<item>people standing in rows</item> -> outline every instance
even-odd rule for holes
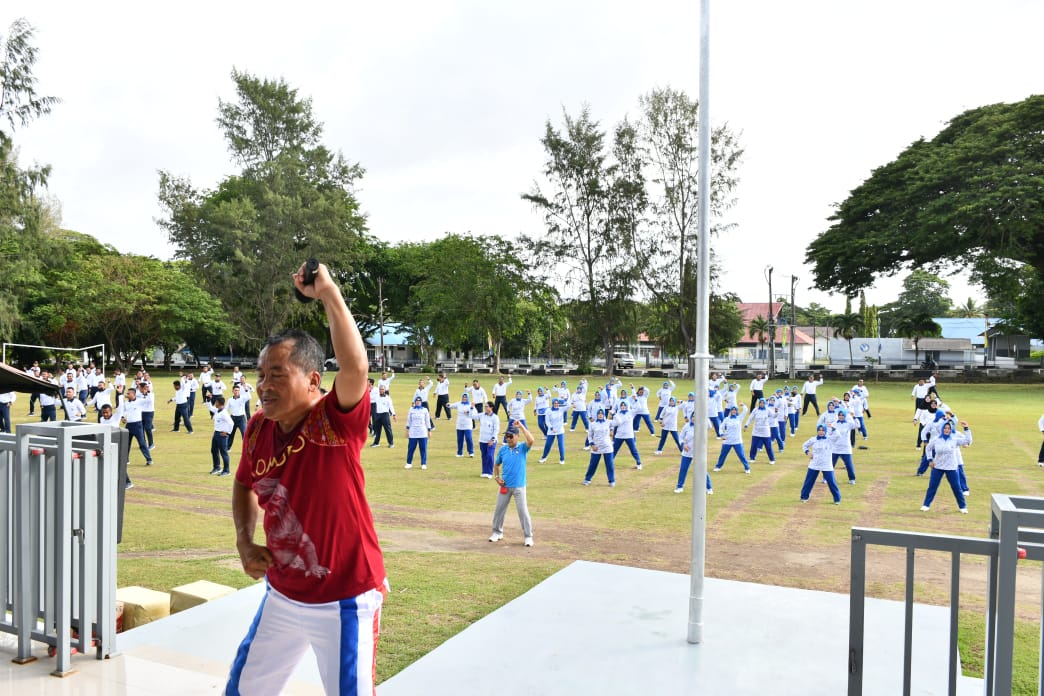
[[[666,380],[662,384],[661,388],[657,390],[656,395],[658,402],[658,408],[654,420],[659,421],[662,410],[666,407],[671,397],[676,386],[674,382],[670,380]]]
[[[611,423],[614,435],[613,455],[615,464],[617,455],[622,446],[626,443],[635,463],[635,469],[642,470],[641,458],[636,445],[633,422],[626,399],[618,404],[616,414],[612,419]]]
[[[526,473],[527,455],[534,441],[532,434],[522,423],[517,421],[512,423],[505,433],[505,445],[498,450],[494,465],[494,479],[500,488],[494,512],[490,542],[500,541],[503,537],[503,526],[506,510],[510,500],[514,498],[524,537],[524,546],[533,547],[533,530],[526,497]],[[519,441],[520,435],[524,441]]]
[[[928,443],[927,454],[931,471],[928,488],[920,511],[929,511],[942,478],[945,476],[951,488],[961,513],[967,514],[967,503],[962,491],[957,472],[959,447],[972,444],[972,435],[967,421],[960,421],[963,432],[954,432],[952,425],[949,421],[943,425],[938,438],[934,438]]]
[[[406,416],[406,433],[408,440],[405,468],[410,470],[413,466],[413,459],[415,451],[419,449],[420,457],[420,469],[427,470],[427,460],[428,442],[430,433],[434,428],[429,412],[420,395],[415,395],[412,406]]]
[[[232,427],[229,433],[228,442],[228,446],[230,451],[234,443],[236,430],[240,432],[241,437],[245,437],[246,427],[248,419],[250,399],[249,394],[244,393],[243,387],[243,383],[233,385],[231,397],[226,401],[226,407],[228,414],[232,421]]]
[[[173,402],[175,405],[175,412],[172,432],[179,432],[182,421],[184,421],[186,430],[189,434],[193,433],[190,414],[188,412],[188,390],[182,383],[180,379],[173,381],[174,395],[168,400],[168,404]]]
[[[451,419],[451,415],[448,408],[449,400],[449,380],[444,372],[439,372],[436,378],[436,407],[434,419],[438,421],[444,409],[447,421]]]
[[[746,404],[741,404],[742,412],[736,406],[732,406],[722,425],[722,444],[714,471],[720,471],[723,467],[730,451],[735,453],[743,465],[746,474],[750,474],[750,466],[743,450],[743,441],[742,437],[744,428],[742,421],[743,417],[748,411]]]
[[[682,429],[680,450],[681,452],[681,457],[679,465],[679,474],[677,483],[674,493],[683,493],[685,480],[694,455],[695,427],[695,414],[693,416]],[[713,491],[711,478],[708,471],[706,475],[706,491],[708,495],[712,495]]]
[[[751,395],[751,401],[750,408],[752,412],[757,410],[759,400],[764,398],[764,387],[767,381],[764,373],[758,373],[749,386],[749,391]]]
[[[545,414],[546,438],[542,456],[538,463],[545,463],[553,444],[557,443],[559,454],[559,465],[565,465],[565,436],[564,436],[566,413],[559,398],[553,398],[550,407]]]
[[[817,389],[823,385],[824,381],[822,375],[818,375],[818,380],[816,374],[810,373],[807,379],[802,385],[800,393],[803,397],[803,403],[801,411],[802,416],[806,415],[810,405],[814,408],[817,418],[821,415],[817,397]]]
[[[211,475],[226,476],[232,475],[229,468],[230,461],[229,448],[229,436],[233,429],[233,421],[225,406],[225,398],[221,395],[213,395],[211,401],[207,406],[213,418],[213,431],[211,446],[212,465]]]
[[[846,468],[849,483],[853,485],[857,482],[852,454],[853,450],[850,440],[850,432],[856,428],[855,423],[850,419],[847,411],[843,409],[838,409],[836,423],[828,430],[828,439],[831,443],[832,449],[832,462],[835,467],[840,460]]]
[[[749,450],[749,458],[751,462],[756,461],[758,451],[762,448],[766,450],[769,463],[775,465],[775,455],[772,447],[771,424],[771,418],[767,408],[766,400],[762,398],[757,401],[756,408],[752,409],[744,424],[744,432],[753,422],[753,427],[751,431],[752,437]]]
[[[588,432],[589,447],[591,452],[583,483],[585,486],[590,484],[597,470],[600,461],[604,464],[609,487],[615,487],[615,473],[613,449],[613,440],[610,423],[607,419],[605,409],[597,407]],[[600,392],[596,392],[592,404],[601,402]]]
[[[817,424],[816,436],[807,440],[802,446],[802,450],[809,458],[808,470],[800,494],[800,498],[803,503],[808,501],[817,479],[821,474],[833,497],[835,505],[839,505],[841,501],[841,496],[834,472],[833,455],[833,446],[827,436],[827,425]]]
[[[389,448],[394,448],[394,438],[392,426],[392,421],[397,421],[396,413],[390,396],[385,386],[378,386],[377,398],[372,405],[375,413],[374,417],[373,428],[375,438],[370,447],[380,447],[382,434],[384,434]]]
[[[460,401],[449,404],[448,408],[457,411],[456,430],[457,448],[456,457],[461,458],[466,444],[468,456],[473,458],[474,454],[473,432],[474,426],[480,415],[470,399],[470,390],[466,390],[461,396]]]
[[[570,400],[569,404],[572,410],[569,432],[575,432],[576,426],[578,420],[582,422],[585,433],[589,430],[590,422],[588,417],[586,395],[583,385],[578,385]]]
[[[481,477],[486,478],[492,478],[497,442],[500,431],[500,418],[494,403],[486,402],[479,420],[479,446],[481,462]]]
[[[494,413],[499,415],[500,407],[507,408],[507,394],[508,386],[513,382],[509,376],[506,381],[504,377],[500,376],[497,382],[492,388],[494,408]]]
[[[678,432],[678,416],[679,408],[675,397],[671,396],[668,401],[667,405],[661,410],[659,422],[661,429],[660,439],[656,450],[653,454],[658,455],[662,454],[663,447],[669,437],[672,437],[679,450],[683,449],[679,439]]]

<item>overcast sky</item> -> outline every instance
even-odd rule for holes
[[[479,0],[378,3],[273,2],[94,3],[41,1],[3,4],[0,32],[22,15],[37,28],[39,92],[64,100],[50,115],[15,134],[23,162],[53,165],[49,192],[61,202],[64,227],[91,234],[123,252],[170,258],[173,252],[157,219],[157,170],[190,177],[197,186],[208,187],[235,171],[215,122],[218,98],[233,99],[232,66],[264,77],[282,77],[312,100],[316,117],[325,124],[324,142],[367,170],[357,192],[373,234],[388,241],[432,239],[446,232],[511,235],[541,231],[541,216],[519,198],[539,175],[545,157],[539,142],[547,118],[559,124],[563,109],[575,114],[584,102],[609,131],[623,116],[636,114],[638,95],[667,84],[698,96],[698,0],[492,2]],[[844,298],[811,290],[811,271],[803,262],[805,246],[827,227],[832,205],[919,137],[932,138],[955,114],[984,104],[1019,101],[1042,90],[1040,39],[1044,4],[1035,0],[835,0],[827,1],[717,0],[711,5],[711,121],[738,131],[745,155],[739,170],[738,204],[729,216],[736,230],[713,241],[725,271],[721,286],[748,301],[767,301],[764,267],[773,265],[776,293],[797,276],[799,306],[815,300],[837,311]],[[869,302],[882,304],[895,298],[902,274],[867,291]],[[980,292],[951,277],[957,302]]]

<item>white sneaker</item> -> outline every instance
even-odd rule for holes
[[[716,472],[718,472],[722,470],[722,467],[714,467],[713,471]]]
[[[468,455],[470,458],[474,458],[474,453],[469,453],[469,455]]]
[[[713,495],[713,489],[707,489],[707,495]]]
[[[496,542],[502,539],[504,534],[495,532],[487,539],[491,542]]]
[[[413,465],[411,463],[407,463],[404,467],[405,469],[409,469],[413,468]]]
[[[584,451],[588,451],[590,450],[590,446],[585,446],[583,449]],[[1041,464],[1041,466],[1044,466],[1044,464]]]
[[[575,432],[575,429],[570,427],[569,432]]]
[[[539,463],[544,463],[546,462],[546,458],[541,458],[540,460],[539,458]]]
[[[642,470],[642,466],[641,464],[637,464],[634,468],[639,471]]]
[[[534,543],[532,537],[525,537],[524,540],[524,546],[528,547],[532,547]]]
[[[608,486],[612,488],[613,487],[615,487],[615,481],[613,481],[608,483]]]
[[[929,506],[922,505],[919,511],[926,512],[930,510]]]
[[[677,494],[681,493],[684,491],[683,487],[676,487],[678,488],[674,489],[674,493]]]
[[[582,485],[587,486],[589,486],[591,482],[588,480],[584,480],[582,483]]]
[[[744,472],[746,476],[751,474],[751,470],[748,468],[747,470],[746,468]]]
[[[560,460],[559,463],[560,465],[564,465],[565,463],[565,461],[564,460]]]
[[[968,514],[968,510],[965,506],[965,508],[960,508],[959,510],[961,514]]]
[[[662,450],[658,450],[654,452],[655,457],[656,456],[658,456],[662,455]]]
[[[425,464],[423,464],[420,466],[421,470],[425,470],[427,469],[427,465]]]
[[[970,496],[970,491],[963,491],[962,493],[964,497],[966,497]]]
[[[461,454],[456,454],[455,457],[458,458],[462,458],[463,455]]]

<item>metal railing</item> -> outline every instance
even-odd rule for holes
[[[917,550],[949,552],[951,556],[951,573],[949,603],[949,650],[947,694],[953,696],[957,693],[959,658],[957,645],[960,592],[960,557],[965,554],[983,556],[988,559],[988,573],[985,659],[983,676],[986,696],[1009,696],[1012,690],[1017,561],[1021,559],[1044,561],[1044,499],[994,494],[991,501],[990,539],[863,528],[852,528],[851,559],[849,663],[848,696],[862,696],[863,689],[866,565],[867,548],[872,545],[906,549],[903,673],[903,696],[911,695],[915,558]],[[1044,694],[1044,682],[1038,677],[1038,693]],[[1044,649],[1040,649],[1041,667],[1044,668]]]
[[[115,652],[115,615],[118,452],[112,426],[62,422],[19,425],[15,435],[0,435],[0,598],[4,610],[0,619],[0,630],[17,636],[17,664],[33,661],[32,641],[46,643],[57,657],[56,677],[71,673],[71,649],[86,653],[93,647],[99,660]]]

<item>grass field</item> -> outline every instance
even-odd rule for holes
[[[630,458],[620,454],[616,487],[610,490],[600,469],[591,487],[579,486],[587,462],[582,432],[567,433],[567,464],[536,464],[539,454],[531,455],[528,494],[536,541],[535,548],[524,548],[516,515],[509,509],[503,542],[488,544],[496,486],[480,476],[480,457],[456,459],[453,423],[442,420],[432,436],[428,471],[404,470],[406,447],[403,417],[396,425],[396,446],[364,449],[368,494],[384,549],[392,589],[385,606],[377,675],[385,680],[439,644],[576,559],[682,572],[688,572],[692,478],[683,495],[674,495],[679,456],[669,443],[663,457],[653,456],[656,441],[644,433],[639,438],[644,470],[633,471]],[[806,418],[773,468],[761,456],[748,477],[734,458],[714,478],[715,496],[708,498],[707,571],[708,576],[847,593],[850,527],[862,526],[975,536],[987,534],[990,492],[1044,496],[1044,468],[1037,467],[1042,386],[940,384],[943,400],[971,424],[976,443],[965,453],[971,514],[962,516],[944,483],[929,514],[919,512],[927,481],[913,476],[918,461],[909,384],[871,384],[870,449],[856,451],[857,485],[842,485],[843,503],[835,508],[824,486],[817,486],[808,505],[797,500],[807,465],[798,445],[813,434],[813,418]],[[118,582],[165,590],[201,578],[242,588],[253,582],[240,571],[230,514],[230,478],[210,477],[210,419],[197,404],[194,435],[170,432],[173,406],[157,403],[155,465],[145,468],[139,452],[132,450],[130,468],[136,487],[128,492],[124,539],[119,549]],[[1019,583],[1018,693],[1034,693],[1040,587],[1040,564],[1030,564]],[[961,653],[968,674],[981,674],[984,563],[965,558],[962,579]],[[901,599],[903,554],[871,550],[870,595]],[[949,559],[918,555],[917,602],[947,602]],[[397,409],[404,413],[418,375],[400,375],[391,386]],[[158,403],[167,401],[172,377],[154,374]],[[852,385],[827,383],[819,390],[821,403]],[[471,375],[451,375],[452,398],[456,399]],[[513,388],[533,389],[551,380],[515,378]],[[16,423],[25,421],[27,398],[21,395],[13,410]],[[709,449],[712,467],[721,444],[711,437]],[[482,374],[480,380],[489,392],[495,379]],[[692,386],[680,382],[675,392],[683,396]],[[661,380],[640,381],[655,392]]]

